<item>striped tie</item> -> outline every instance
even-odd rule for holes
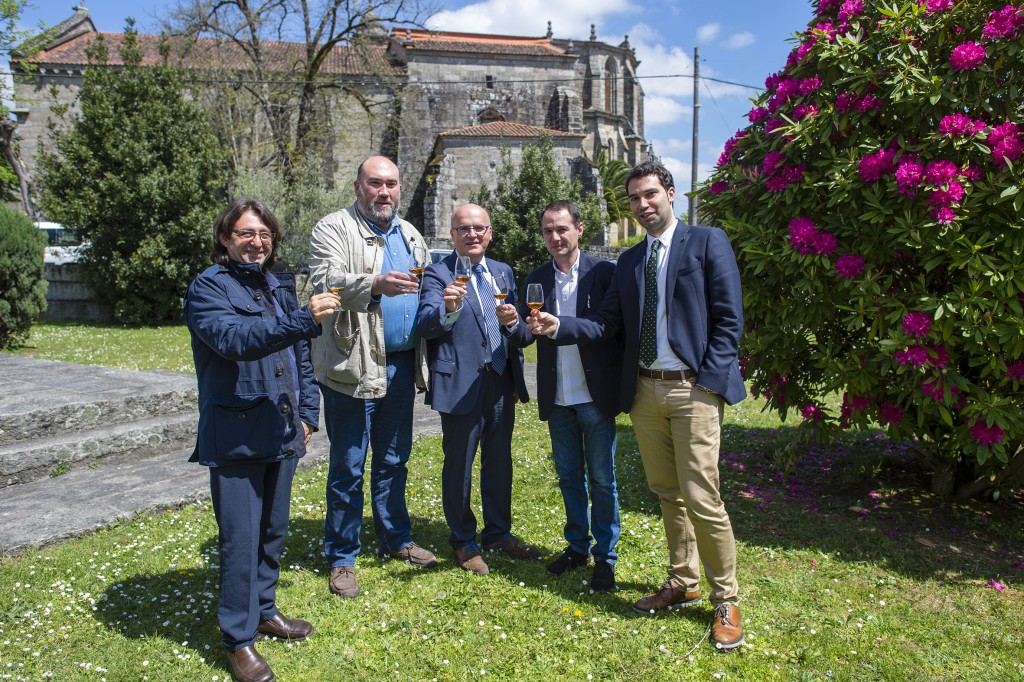
[[[482,264],[476,264],[471,267],[476,279],[477,290],[479,294],[491,353],[491,366],[499,376],[503,373],[506,365],[505,348],[499,328],[499,323],[497,318],[494,291],[489,281],[484,275],[484,270]]]
[[[645,290],[643,312],[640,339],[640,361],[649,368],[657,358],[657,319],[658,297],[657,279],[658,255],[661,244],[660,240],[655,239],[652,243],[645,269]]]

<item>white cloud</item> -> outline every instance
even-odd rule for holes
[[[699,26],[697,33],[697,39],[700,44],[708,44],[715,40],[719,34],[722,26],[718,23],[712,23]]]
[[[655,96],[645,96],[645,125],[662,125],[675,123],[691,113],[692,109],[669,97]]]
[[[656,149],[659,153],[679,154],[684,153],[689,154],[692,147],[692,137],[680,138],[672,137],[674,138],[662,139],[656,140]]]
[[[755,36],[749,32],[741,32],[732,35],[723,43],[725,47],[732,49],[736,49],[749,46],[755,43]]]
[[[452,11],[443,11],[434,15],[427,23],[429,29],[458,32],[487,33],[510,35],[541,36],[547,32],[547,22],[551,21],[553,34],[559,38],[585,39],[589,37],[591,24],[601,25],[603,19],[608,16],[636,11],[630,0],[566,0],[556,3],[539,0],[484,0]],[[621,42],[621,37],[613,43]]]

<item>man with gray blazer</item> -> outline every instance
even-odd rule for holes
[[[544,335],[537,338],[537,399],[540,419],[548,424],[552,447],[552,456],[567,516],[563,531],[567,544],[562,554],[546,567],[557,576],[586,565],[592,553],[595,561],[590,585],[596,592],[615,589],[616,544],[621,533],[615,472],[616,427],[615,418],[619,412],[618,392],[622,360],[621,334],[592,343],[560,346]],[[578,247],[585,230],[579,208],[571,201],[561,200],[550,203],[541,214],[542,238],[553,260],[535,269],[527,278],[527,287],[538,284],[543,290],[543,309],[557,316],[584,317],[597,311],[616,271],[613,263],[586,254]],[[521,303],[521,316],[529,317],[529,310]]]
[[[418,319],[418,334],[427,341],[429,379],[425,402],[441,414],[444,461],[442,473],[442,503],[456,560],[461,567],[480,576],[489,572],[476,539],[477,521],[470,506],[473,463],[478,447],[481,455],[480,481],[484,523],[479,537],[484,550],[499,551],[518,559],[539,559],[542,553],[511,533],[512,441],[516,401],[527,402],[528,395],[523,373],[523,347],[532,339],[526,324],[519,322],[512,269],[506,264],[484,257],[492,235],[489,214],[480,206],[468,204],[457,208],[451,220],[451,237],[456,250],[443,261],[429,266],[423,274]],[[471,269],[457,272],[458,258],[464,257]],[[496,294],[508,294],[502,302]]]

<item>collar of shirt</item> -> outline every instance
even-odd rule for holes
[[[555,282],[563,282],[573,280],[578,274],[580,260],[579,253],[577,257],[568,272],[562,272],[552,259],[551,263],[555,273]]]
[[[357,206],[356,211],[360,217],[373,232],[381,236],[385,236],[389,233],[400,228],[400,221],[396,212],[392,219],[387,230],[383,230],[365,216]]]
[[[653,237],[648,234],[646,238],[647,242],[647,252],[649,253],[653,244],[653,241],[657,240],[662,243],[662,247],[660,253],[665,253],[667,249],[671,244],[673,235],[678,223],[678,219],[677,219],[669,226],[657,237]]]

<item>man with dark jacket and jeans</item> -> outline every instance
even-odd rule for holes
[[[260,201],[239,198],[215,220],[212,265],[194,280],[185,295],[184,314],[190,332],[199,391],[199,424],[197,445],[191,459],[209,467],[213,508],[219,527],[220,582],[217,615],[232,677],[241,682],[268,682],[275,674],[253,646],[258,635],[301,641],[314,631],[308,622],[284,617],[277,609],[275,593],[280,571],[280,556],[287,530],[293,474],[319,419],[319,397],[310,360],[308,340],[321,332],[320,321],[334,312],[340,303],[337,295],[326,293],[312,297],[307,305],[299,308],[292,273],[271,273],[281,239],[280,223]]]

